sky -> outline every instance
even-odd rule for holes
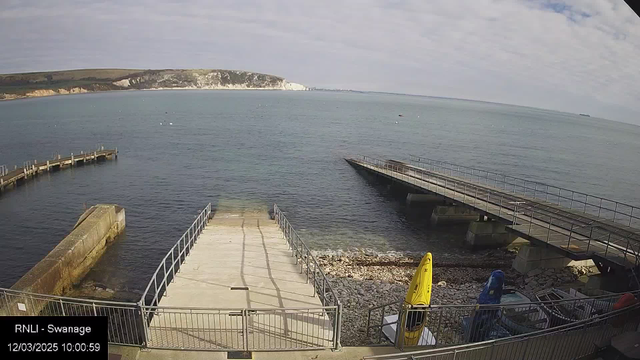
[[[640,124],[640,18],[621,0],[405,0],[294,1],[274,0],[247,1],[241,0],[108,0],[0,0],[0,73],[89,68],[204,68],[235,69],[274,74],[307,86],[393,92],[470,99],[545,108]]]

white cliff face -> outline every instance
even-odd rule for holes
[[[130,79],[122,79],[124,80],[120,80],[112,83],[114,84],[114,85],[122,87],[126,87],[125,88],[130,86]]]
[[[304,85],[296,83],[292,83],[288,82],[285,80],[283,83],[283,90],[302,91],[304,91],[309,90]]]
[[[120,80],[112,83],[114,85],[126,88],[134,88],[149,90],[174,89],[229,89],[246,90],[261,89],[302,91],[308,89],[303,85],[289,82],[281,78],[255,73],[236,71],[211,71],[207,72],[199,71],[193,71],[191,72],[184,72],[144,75]]]
[[[269,90],[302,91],[309,90],[306,86],[288,81],[281,77],[265,74],[233,70],[195,69],[168,69],[164,70],[147,70],[136,72],[132,72],[124,77],[111,79],[105,82],[99,81],[86,85],[67,88],[53,88],[34,90],[20,94],[0,93],[0,100],[7,100],[25,97],[34,97],[91,92],[96,91],[129,90],[197,89],[252,90]]]

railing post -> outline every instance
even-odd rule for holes
[[[617,213],[618,203],[617,201],[615,206],[613,220],[612,220],[615,224],[616,215]]]
[[[488,214],[488,209],[490,198],[490,193],[491,193],[488,189],[487,191],[487,198],[486,207],[486,211]]]
[[[586,209],[588,201],[588,196],[589,198],[588,193],[586,196],[585,194],[585,199],[583,209],[583,213],[586,213]]]
[[[571,225],[569,237],[567,247],[567,251],[570,251],[570,244],[573,230],[574,224],[572,223]]]
[[[598,211],[598,217],[600,217],[602,206],[602,200],[604,199],[600,198],[599,206]]]
[[[139,309],[142,325],[143,348],[144,347],[148,347],[149,331],[149,325],[146,320],[146,315],[144,310],[143,301],[145,299],[143,299],[137,303],[138,311]]]
[[[322,282],[322,297],[321,302],[323,306],[326,306],[326,300],[325,302],[326,294],[326,279],[323,275]]]
[[[310,255],[309,254],[309,250],[307,250],[306,265],[306,283],[309,283],[309,259]]]
[[[154,278],[153,279],[154,283],[154,287],[155,291],[154,299],[158,297],[158,293],[157,278],[157,274],[154,274]],[[151,303],[152,307],[154,305],[153,302]]]
[[[342,309],[342,304],[338,302],[337,308],[337,312],[335,321],[334,336],[335,334],[334,346],[334,350],[340,350],[341,346],[340,342],[341,338],[342,313],[343,307]]]
[[[249,351],[248,340],[248,312],[246,308],[241,311],[242,315],[242,324],[243,330],[242,328],[243,334],[243,347],[245,351]]]
[[[174,281],[175,277],[175,260],[173,248],[172,248],[171,252],[172,258],[172,263],[171,261],[172,267],[171,265],[172,273],[172,282]]]
[[[531,233],[533,219],[533,215],[534,211],[532,207],[530,219],[530,225],[528,233],[529,236]]]
[[[575,192],[573,190],[572,192],[572,196],[570,206],[570,208],[571,210],[573,205]]]
[[[630,217],[629,221],[629,225],[627,226],[631,227],[632,223],[633,213],[634,207],[631,207]]]
[[[397,320],[396,329],[395,342],[395,347],[403,351],[404,345],[404,334],[408,316],[408,309],[406,305],[402,303],[400,308],[400,312]],[[383,317],[384,317],[384,312],[382,313]]]

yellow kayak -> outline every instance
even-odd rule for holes
[[[432,253],[426,253],[422,259],[412,279],[409,289],[405,298],[405,306],[408,307],[415,305],[429,305],[431,300],[432,280]],[[413,312],[410,311],[407,317],[402,319],[402,326],[405,330],[404,346],[413,346],[417,345],[422,334],[426,321],[424,312],[417,311]]]

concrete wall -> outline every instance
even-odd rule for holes
[[[445,199],[441,196],[433,194],[412,193],[408,193],[406,197],[406,201],[407,205],[418,205],[422,204],[431,205],[445,202]]]
[[[507,232],[504,224],[493,221],[476,221],[470,223],[465,239],[465,244],[470,247],[475,249],[486,248],[494,248],[506,246],[510,244],[517,237]]]
[[[443,224],[448,223],[446,224],[461,223],[470,222],[479,220],[479,214],[473,211],[468,208],[460,206],[436,206],[433,211],[431,218],[432,225]]]
[[[592,260],[575,261],[547,248],[526,245],[521,247],[516,258],[513,263],[513,268],[517,271],[523,274],[537,268],[559,268],[569,266],[595,266]]]
[[[69,235],[62,240],[47,256],[36,265],[10,288],[14,290],[55,295],[63,295],[75,283],[79,282],[101,256],[110,242],[125,229],[125,210],[117,205],[108,205],[100,204],[92,207],[85,212]]]

